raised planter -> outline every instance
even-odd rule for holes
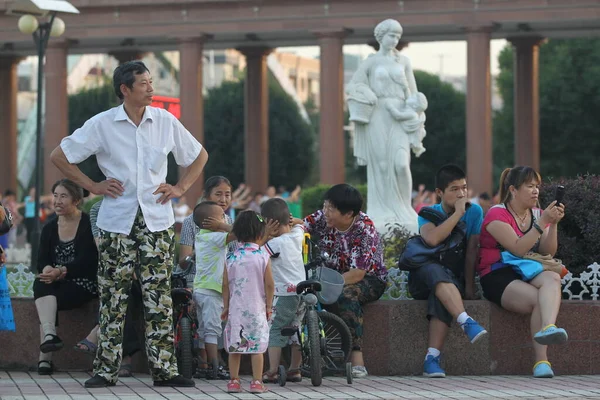
[[[468,313],[475,318],[489,331],[489,335],[473,346],[458,327],[454,326],[448,336],[443,356],[443,364],[450,375],[530,374],[533,363],[533,354],[529,331],[529,318],[509,313],[484,300],[465,302]],[[366,305],[364,354],[367,368],[373,375],[420,375],[427,346],[427,335],[426,302],[411,300],[383,300]],[[568,344],[550,347],[549,357],[557,374],[595,374],[600,372],[600,303],[593,301],[574,301],[564,300],[557,323],[568,331],[570,338]],[[33,299],[13,299],[13,307],[17,329],[16,333],[0,331],[0,369],[23,370],[36,367],[39,351],[39,324]],[[85,336],[94,325],[98,302],[94,301],[84,307],[70,311],[60,312],[58,333],[65,342],[65,349],[55,353],[54,361],[60,370],[91,370],[92,358],[71,350],[73,345]],[[148,372],[143,353],[136,357],[135,371]]]
[[[533,351],[529,328],[529,317],[510,313],[485,300],[465,301],[466,311],[489,331],[489,335],[472,346],[458,326],[453,327],[448,336],[442,358],[442,364],[449,375],[507,375],[511,374],[530,375],[533,367]],[[395,301],[380,301],[367,305],[365,312],[365,335],[364,356],[369,373],[376,375],[421,375],[423,361],[427,347],[427,334],[426,301],[399,300]],[[557,323],[569,332],[569,340],[567,344],[549,347],[549,357],[556,374],[596,374],[600,372],[600,304],[596,301],[581,301],[563,300]]]

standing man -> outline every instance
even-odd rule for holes
[[[100,325],[98,349],[94,363],[94,376],[84,383],[87,388],[115,386],[122,356],[122,332],[134,269],[142,289],[146,329],[146,349],[154,386],[195,386],[194,381],[178,375],[174,346],[171,289],[170,281],[174,255],[174,214],[170,199],[181,197],[199,177],[208,159],[208,155],[201,145],[174,116],[162,109],[150,107],[153,96],[152,79],[146,66],[141,61],[131,61],[117,67],[113,76],[114,89],[123,104],[93,117],[60,144],[52,153],[51,160],[67,177],[93,193],[105,196],[96,222],[101,231],[98,282],[100,293]],[[95,183],[75,165],[96,154],[99,167],[108,179]],[[175,186],[165,183],[167,172],[167,156],[172,151],[177,164],[188,169]]]

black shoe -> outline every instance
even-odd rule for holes
[[[206,379],[208,375],[208,369],[202,368],[198,368],[196,372],[193,376],[193,378],[200,379]]]
[[[53,374],[53,364],[51,361],[47,361],[43,360],[45,361],[39,361],[38,364],[38,374],[41,375],[49,375]]]
[[[84,384],[85,388],[101,388],[105,387],[114,386],[116,385],[116,382],[111,382],[99,375],[94,375],[93,377],[87,380]]]
[[[215,374],[211,366],[206,371],[206,375],[205,379],[210,380],[229,380],[230,378],[230,374],[221,366],[219,366]]]
[[[40,346],[40,351],[43,353],[55,352],[63,348],[64,344],[63,341],[56,335],[48,334],[45,336],[49,336],[52,338],[51,339],[44,341]]]
[[[165,387],[195,387],[195,381],[191,379],[188,379],[180,375],[178,375],[170,379],[161,381],[154,381],[154,386]]]

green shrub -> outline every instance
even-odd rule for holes
[[[556,185],[563,185],[565,189],[564,201],[565,205],[565,216],[558,226],[558,249],[556,257],[561,259],[570,272],[577,276],[590,265],[600,261],[600,202],[598,202],[598,193],[600,193],[600,176],[592,175],[586,175],[571,179],[561,179],[543,185],[540,195],[541,208],[545,208],[554,200]]]
[[[391,299],[410,298],[406,284],[402,282],[402,272],[397,269],[397,259],[404,250],[408,239],[413,235],[402,226],[396,223],[385,225],[389,229],[387,233],[381,236],[383,247],[383,253],[384,263],[389,272],[387,280],[387,289],[382,299]]]
[[[301,195],[302,211],[303,216],[309,215],[322,208],[323,202],[323,197],[325,193],[332,185],[320,184],[303,190]],[[367,185],[357,185],[356,187],[362,195],[364,200],[362,210],[366,211],[367,195]]]
[[[408,231],[402,226],[396,223],[386,225],[389,229],[387,233],[382,235],[381,238],[383,246],[383,250],[384,262],[387,269],[394,268],[396,267],[398,257],[403,251],[409,238],[414,235]]]

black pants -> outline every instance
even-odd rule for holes
[[[36,300],[48,296],[52,296],[56,297],[57,302],[56,325],[58,327],[58,311],[75,309],[80,307],[93,299],[97,296],[70,280],[59,280],[49,284],[42,282],[38,279],[35,279],[33,286],[34,298]]]
[[[451,271],[447,268],[439,264],[432,263],[410,272],[408,280],[408,288],[412,297],[417,300],[428,300],[428,309],[427,318],[435,317],[449,326],[451,325],[453,318],[441,302],[435,295],[435,288],[438,283],[451,283],[456,286],[462,295],[464,295],[464,279],[459,278]]]

